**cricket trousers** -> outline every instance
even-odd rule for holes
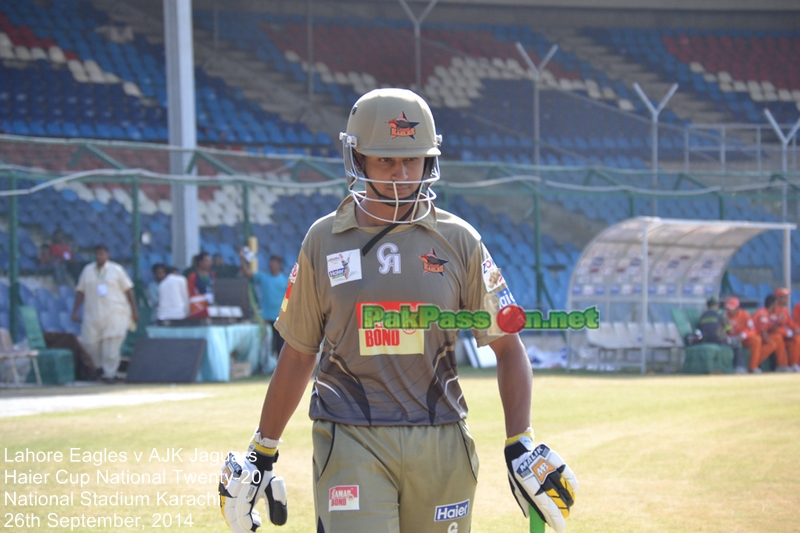
[[[479,466],[474,443],[465,422],[435,426],[399,426],[375,427],[353,426],[325,421],[315,421],[313,427],[313,464],[318,533],[469,533]]]

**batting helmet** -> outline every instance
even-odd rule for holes
[[[350,190],[357,204],[363,208],[362,202],[371,201],[394,205],[414,204],[410,217],[406,220],[398,219],[396,215],[393,220],[378,219],[391,223],[414,222],[422,219],[431,211],[430,201],[437,197],[430,187],[440,176],[438,159],[442,137],[436,134],[434,119],[428,104],[419,96],[410,90],[391,88],[384,88],[371,91],[362,96],[352,107],[345,132],[340,133],[343,149],[344,164]],[[365,172],[363,163],[357,154],[365,156],[388,157],[425,157],[426,161],[422,178],[415,192],[405,197],[388,197],[379,193]],[[366,187],[371,187],[376,198],[367,198]],[[422,201],[427,205],[421,213],[418,207]]]

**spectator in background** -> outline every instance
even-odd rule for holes
[[[788,358],[783,335],[779,332],[779,326],[776,320],[775,309],[777,305],[777,298],[773,293],[765,297],[764,306],[756,310],[752,317],[755,328],[762,338],[762,347],[767,344],[775,344],[775,354],[777,365],[776,372],[788,372],[793,370],[788,365]]]
[[[195,269],[187,277],[190,308],[189,314],[189,318],[201,318],[208,317],[208,307],[214,302],[213,289],[214,275],[212,271],[212,259],[208,252],[200,252],[195,258],[194,263]]]
[[[725,315],[719,308],[719,302],[717,298],[712,296],[707,301],[707,309],[700,317],[698,324],[698,328],[701,334],[701,343],[711,343],[729,346],[732,348],[734,356],[734,366],[736,373],[745,373],[741,345],[741,339],[737,337],[733,337],[728,334],[731,327]]]
[[[770,342],[764,342],[761,335],[756,331],[754,323],[749,313],[740,307],[740,303],[738,298],[732,297],[727,300],[725,305],[727,318],[731,326],[731,328],[728,333],[731,337],[737,337],[741,339],[742,345],[750,349],[750,359],[748,369],[750,373],[761,373],[760,364],[770,356],[776,349],[776,345]]]
[[[65,237],[61,230],[56,230],[53,235],[50,247],[50,251],[54,261],[54,267],[57,272],[60,268],[64,272],[70,274],[74,279],[78,278],[81,272],[80,265]]]
[[[72,314],[72,321],[80,322],[78,311],[84,305],[83,321],[81,331],[81,341],[93,359],[95,367],[102,368],[102,380],[108,383],[115,381],[120,359],[120,350],[128,330],[139,318],[133,293],[133,283],[124,268],[117,263],[109,260],[109,250],[103,243],[95,247],[95,262],[86,265],[79,277]]]
[[[186,278],[178,273],[177,269],[159,263],[152,266],[154,276],[158,283],[158,303],[156,316],[158,321],[169,320],[180,320],[186,318],[189,313],[189,305],[188,282]]]
[[[40,251],[37,262],[38,262],[38,266],[46,272],[52,272],[56,282],[60,285],[66,282],[66,272],[63,266],[60,268],[56,268],[56,263],[55,259],[52,255],[49,245],[43,243],[40,247]]]
[[[259,272],[253,272],[243,250],[240,253],[240,262],[242,274],[252,280],[258,288],[259,304],[261,316],[272,330],[272,353],[276,358],[283,345],[283,339],[276,329],[274,324],[280,312],[282,302],[288,286],[288,276],[282,272],[283,262],[281,256],[271,255],[269,262],[269,273]]]
[[[800,371],[800,336],[800,326],[792,320],[788,307],[789,290],[785,288],[780,288],[775,291],[776,301],[775,315],[778,326],[778,331],[783,335],[787,353],[788,361],[788,365],[796,372]]]

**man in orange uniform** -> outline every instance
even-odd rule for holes
[[[777,298],[774,294],[770,294],[765,298],[764,307],[757,309],[752,317],[756,332],[760,333],[762,340],[762,351],[766,344],[770,343],[776,345],[775,352],[777,363],[776,371],[781,372],[786,372],[791,371],[788,362],[787,354],[783,336],[778,330],[777,318],[775,312]]]
[[[800,324],[800,302],[799,300],[793,308],[792,313],[792,317],[793,321],[797,324]]]
[[[786,288],[780,288],[775,291],[776,301],[776,308],[775,313],[778,326],[778,331],[783,335],[786,346],[789,366],[796,372],[800,371],[800,336],[800,326],[791,318],[788,304],[790,291]]]
[[[729,336],[741,339],[742,345],[750,349],[750,354],[749,371],[752,373],[761,373],[759,365],[776,350],[776,345],[770,342],[762,342],[762,336],[756,331],[754,323],[749,313],[740,307],[740,303],[737,297],[730,297],[725,304],[727,317],[731,327],[728,332]]]

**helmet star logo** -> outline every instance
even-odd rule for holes
[[[409,137],[415,140],[415,128],[420,122],[413,122],[408,119],[403,111],[401,111],[400,116],[385,123],[391,127],[391,139],[394,139],[398,137]]]
[[[444,277],[444,271],[445,265],[449,261],[439,258],[436,254],[434,248],[431,248],[430,252],[419,256],[423,263],[424,274],[431,273],[438,273]]]

